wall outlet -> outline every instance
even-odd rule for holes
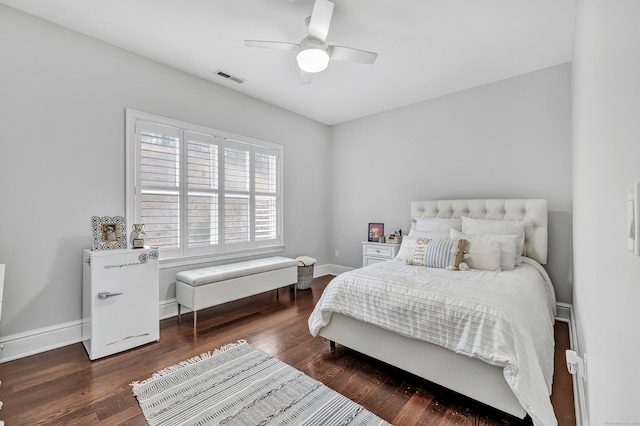
[[[336,258],[340,256],[340,254],[339,250],[336,249],[335,252],[335,256]]]
[[[565,354],[566,358],[567,368],[570,374],[577,375],[584,380],[586,380],[586,366],[584,358],[580,358],[576,352],[572,350],[566,350]]]

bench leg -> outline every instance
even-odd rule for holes
[[[178,302],[178,323],[180,323],[181,311],[181,306]]]
[[[335,350],[336,349],[336,345],[335,341],[330,340],[329,342],[330,344],[330,348],[331,350]]]
[[[197,320],[197,311],[195,310],[193,310],[193,327],[196,328]]]

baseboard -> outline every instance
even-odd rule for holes
[[[164,300],[160,302],[159,311],[159,316],[160,320],[161,320],[177,316],[178,314],[177,302],[175,298]],[[184,307],[182,313],[191,312],[189,308]]]
[[[82,320],[78,320],[70,322],[6,336],[0,337],[0,363],[2,363],[36,354],[69,345],[77,343],[82,341]]]
[[[314,269],[314,277],[326,275],[339,275],[343,273],[355,269],[351,267],[341,266],[342,265],[327,264],[329,265],[324,265],[320,268],[322,272],[317,274]]]
[[[556,302],[556,320],[567,323],[571,324],[572,305],[564,303]]]
[[[326,264],[324,265],[316,265],[314,266],[313,277],[316,278],[322,276],[331,274],[331,265]]]
[[[0,363],[11,361],[50,350],[77,343],[82,341],[82,319],[70,322],[51,326],[6,336],[0,337]],[[159,319],[165,319],[177,316],[178,310],[176,298],[159,301]],[[337,275],[348,270],[353,269],[334,265],[317,265],[314,269],[314,277],[329,275]],[[183,308],[183,313],[192,312],[187,308]]]
[[[572,375],[574,395],[574,402],[577,426],[588,426],[588,420],[586,402],[586,397],[584,384],[584,380],[577,375]],[[556,320],[566,322],[569,324],[569,328],[570,348],[581,356],[580,347],[578,341],[575,318],[572,304],[556,302],[557,312]]]

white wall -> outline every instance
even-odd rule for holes
[[[369,222],[385,223],[385,233],[400,229],[408,231],[410,223],[409,205],[411,200],[467,198],[546,198],[549,203],[549,259],[547,267],[555,286],[558,301],[571,302],[570,252],[571,228],[571,82],[570,64],[558,66],[375,115],[333,126],[331,130],[331,254],[338,248],[341,257],[333,262],[354,267],[361,265],[361,241],[366,240],[366,229]]]
[[[330,128],[315,122],[6,7],[0,6],[0,196],[0,263],[7,263],[3,316],[0,337],[24,335],[43,328],[79,322],[81,315],[81,250],[90,246],[90,215],[124,215],[124,110],[128,107],[283,144],[285,148],[285,232],[287,256],[312,255],[321,263],[355,267],[361,264],[360,241],[366,239],[367,222],[384,221],[388,231],[409,226],[409,200],[437,198],[542,197],[550,201],[550,260],[548,268],[556,285],[559,301],[571,301],[571,281],[569,264],[571,217],[570,169],[570,66],[559,66],[343,124]],[[158,300],[173,299],[175,268],[161,270]],[[108,163],[102,161],[105,153],[118,160]],[[341,250],[341,258],[333,258],[334,249]]]
[[[626,194],[627,186],[640,180],[640,2],[633,0],[579,0],[577,4],[576,37],[573,70],[574,139],[573,149],[574,261],[574,302],[582,351],[587,353],[587,401],[590,425],[619,424],[640,424],[640,368],[637,363],[640,350],[640,309],[640,258],[626,250]]]
[[[285,256],[311,255],[326,264],[328,236],[317,229],[327,229],[325,209],[327,202],[328,127],[321,124],[229,90],[9,8],[0,5],[0,227],[0,263],[6,263],[6,277],[0,337],[79,320],[81,316],[81,249],[91,247],[90,215],[125,215],[124,120],[127,107],[282,144],[285,158],[284,179]],[[174,297],[175,270],[163,270],[158,298],[164,300]]]

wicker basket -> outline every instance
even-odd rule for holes
[[[313,264],[308,266],[298,266],[298,277],[297,290],[305,290],[310,288],[313,280],[314,266]]]

